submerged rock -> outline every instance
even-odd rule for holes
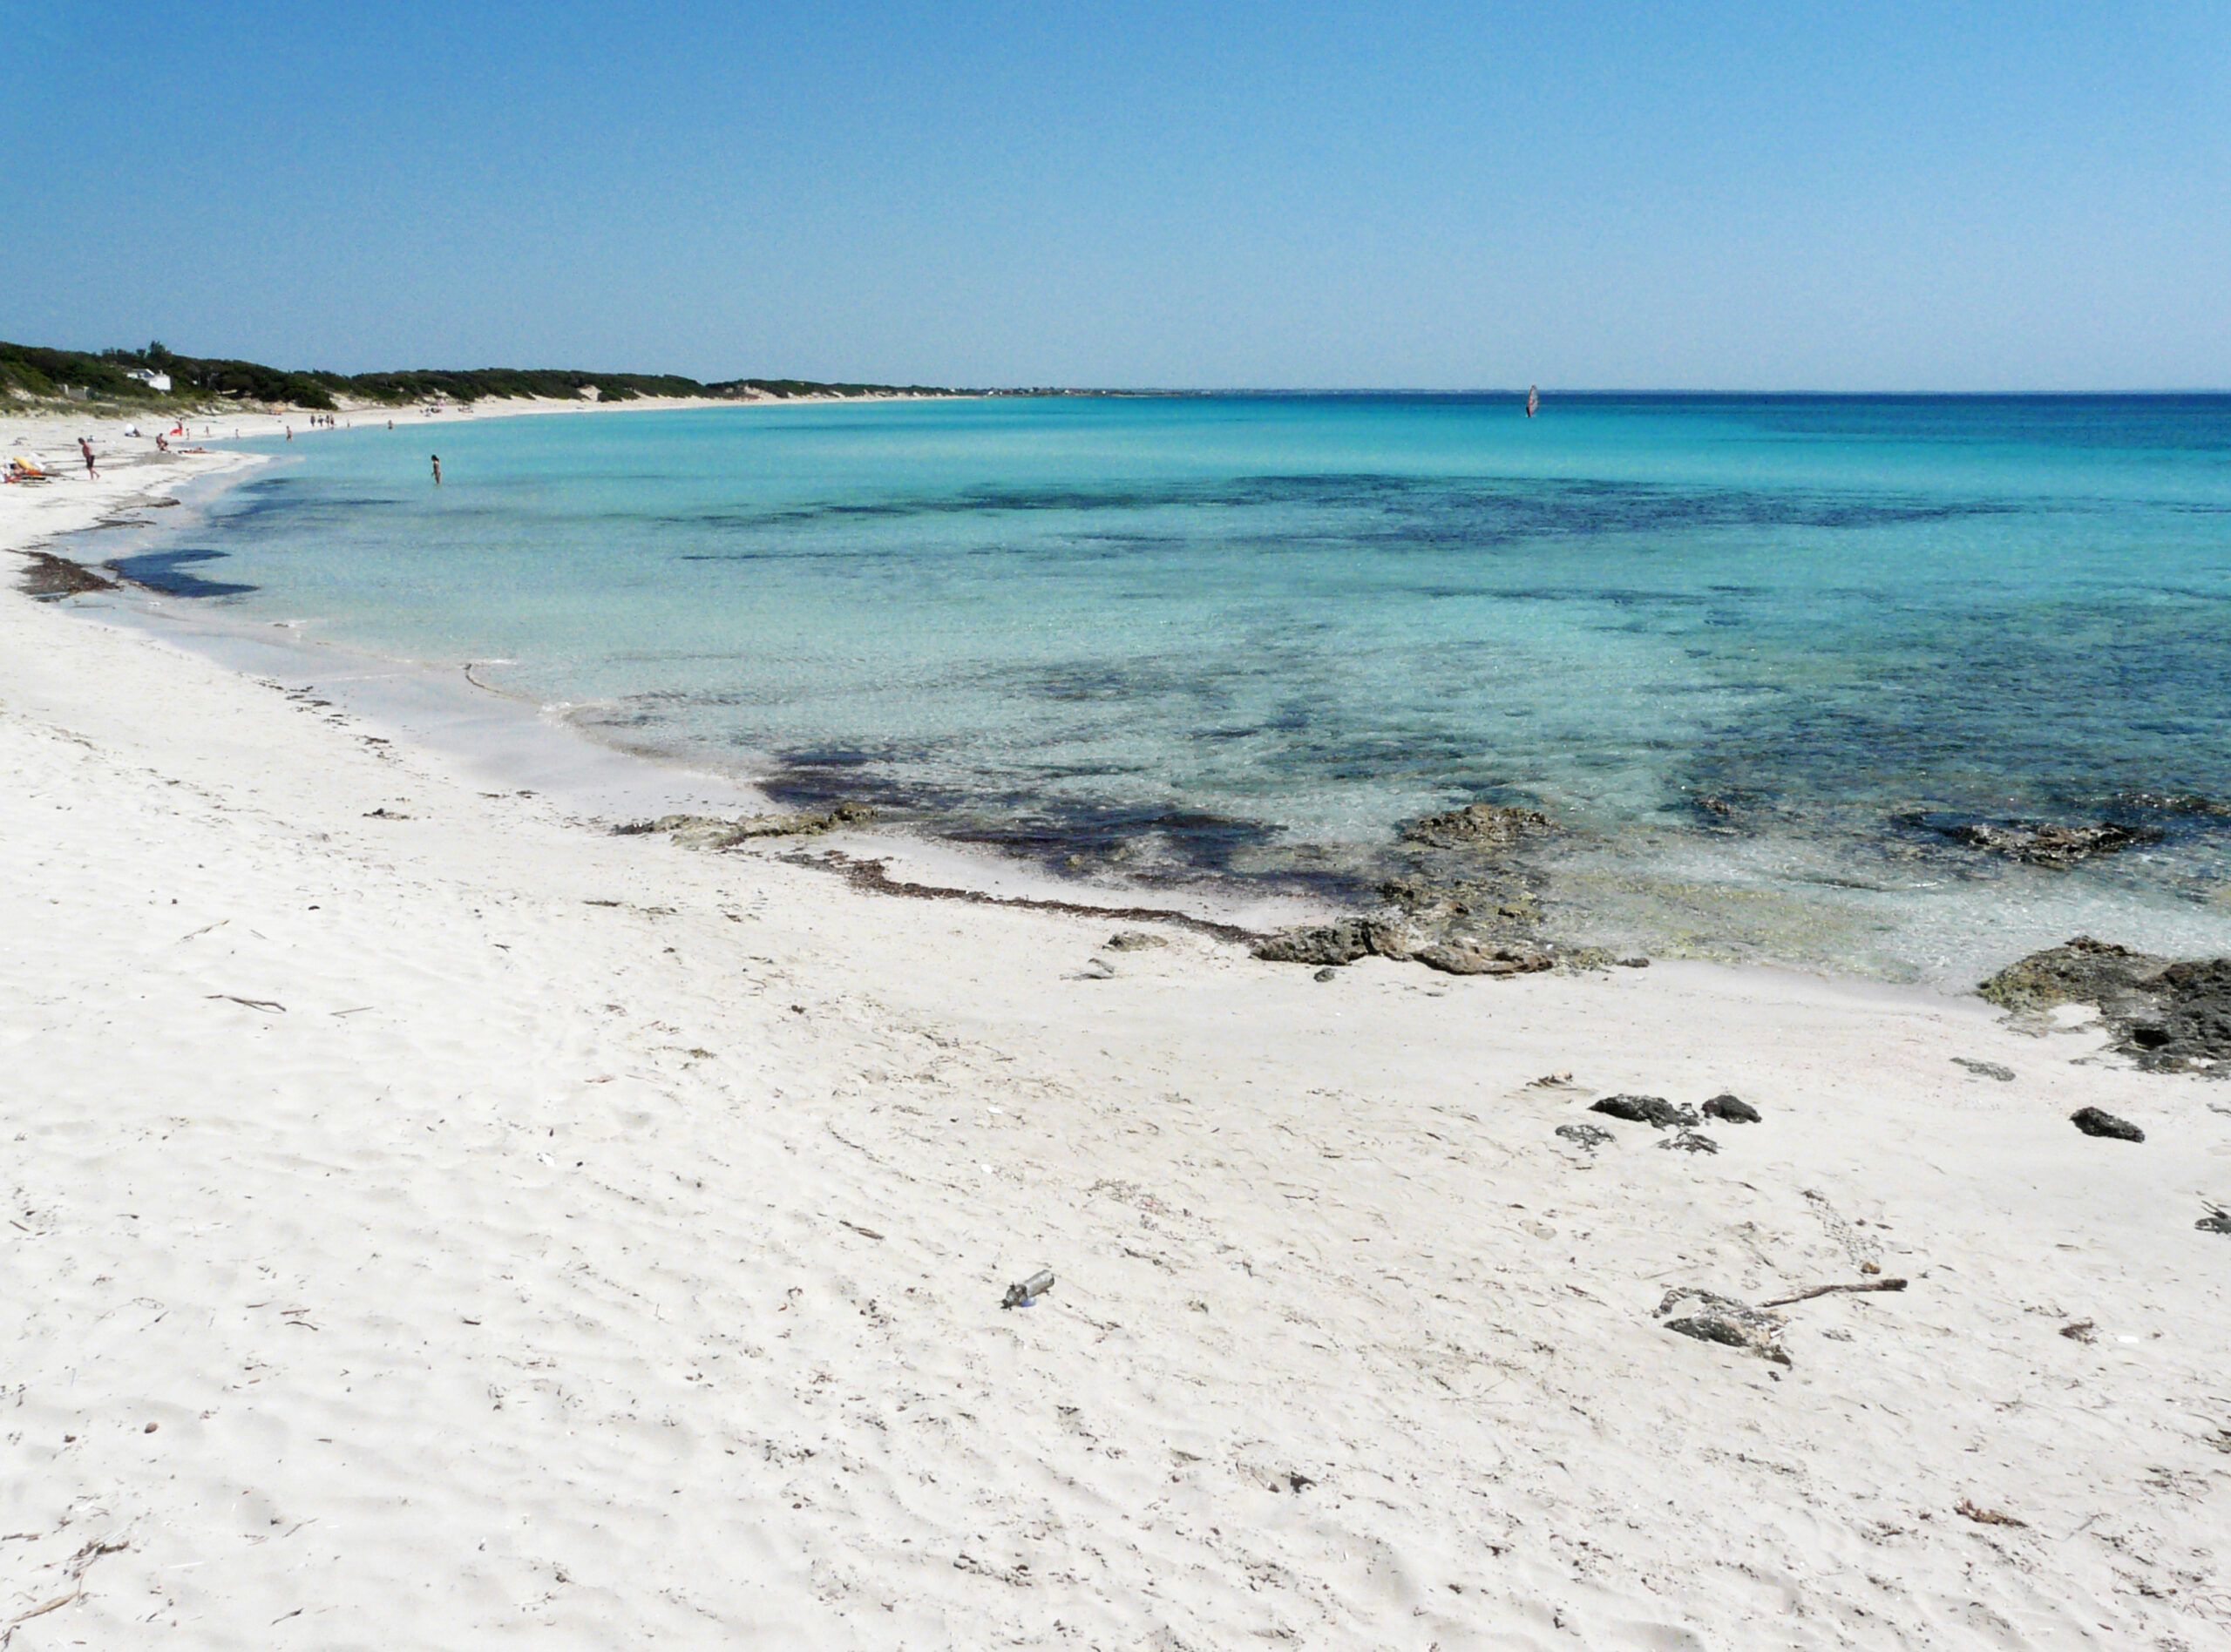
[[[1660,1097],[1622,1093],[1604,1098],[1592,1104],[1590,1110],[1627,1121],[1646,1123],[1661,1129],[1674,1127],[1693,1127],[1701,1121],[1694,1108],[1677,1106]]]
[[[1518,843],[1522,837],[1552,829],[1549,819],[1536,810],[1480,802],[1424,817],[1403,826],[1399,837],[1405,843],[1442,848],[1507,848]]]
[[[2105,823],[2071,826],[2025,822],[1965,823],[1940,829],[1945,837],[2031,864],[2064,868],[2098,856],[2114,853],[2136,845],[2160,841],[2160,831]]]
[[[1762,1121],[1762,1116],[1756,1108],[1731,1093],[1725,1093],[1706,1101],[1701,1109],[1705,1117],[1733,1123],[1757,1123]]]
[[[2132,1123],[2096,1107],[2086,1107],[2071,1115],[2072,1121],[2080,1132],[2089,1136],[2116,1139],[2141,1143],[2145,1139],[2144,1130]]]

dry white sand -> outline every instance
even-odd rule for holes
[[[1328,983],[1176,929],[1167,947],[1107,951],[1109,924],[1046,912],[864,896],[817,869],[593,830],[540,797],[493,796],[465,763],[170,646],[0,597],[0,1128],[7,1208],[0,1221],[0,1615],[16,1649],[565,1647],[2204,1648],[2230,1645],[2231,1239],[2194,1229],[2203,1195],[2231,1196],[2231,1087],[2124,1071],[2084,1028],[2027,1037],[1972,1002],[1702,965],[1495,982],[1367,960]],[[1669,1333],[1653,1315],[1672,1286],[1760,1301],[1894,1275],[1904,1293],[1826,1296],[1787,1310],[1788,1366]],[[1696,1101],[1726,1088],[1766,1114],[1693,1155],[1584,1109],[1613,1089]],[[92,484],[0,490],[0,544],[17,545],[184,472],[149,464]],[[2144,1145],[2086,1139],[2066,1117],[2093,1102],[2144,1125]],[[1003,1289],[1043,1265],[1060,1281],[1034,1307],[1001,1310]],[[1593,1156],[1552,1134],[1581,1119],[1617,1135]],[[2005,1063],[2013,1082],[1972,1075],[1953,1056]]]

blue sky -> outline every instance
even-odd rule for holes
[[[502,363],[960,383],[1251,386],[2044,389],[2231,387],[2231,3],[2212,3],[1104,5],[700,4],[24,4],[0,0],[0,152],[11,188],[0,211],[0,337],[88,348],[162,338],[178,349],[342,369]]]

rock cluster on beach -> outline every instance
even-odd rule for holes
[[[2063,1005],[2094,1005],[2115,1035],[2115,1046],[2149,1070],[2231,1073],[2231,958],[2174,961],[2081,936],[2032,954],[1991,976],[1977,989],[1985,1000],[2017,1014],[2038,1014]]]
[[[1397,961],[1415,961],[1442,972],[1461,975],[1515,975],[1549,970],[1556,961],[1549,952],[1534,948],[1460,937],[1440,940],[1422,940],[1400,924],[1380,918],[1358,917],[1288,930],[1258,944],[1252,951],[1258,959],[1326,966],[1343,965],[1374,955]]]
[[[1615,960],[1599,949],[1559,951],[1541,939],[1540,873],[1511,857],[1517,847],[1556,830],[1547,816],[1530,809],[1478,802],[1423,817],[1401,827],[1397,837],[1408,864],[1378,887],[1386,905],[1380,913],[1288,930],[1257,945],[1253,955],[1265,961],[1301,963],[1332,969],[1370,956],[1416,963],[1447,974],[1504,977],[1534,973],[1560,966],[1600,968]]]
[[[866,805],[846,801],[824,812],[785,815],[763,815],[731,818],[690,814],[675,814],[654,819],[624,823],[614,829],[615,835],[632,836],[667,833],[679,846],[722,850],[755,838],[818,836],[844,827],[865,824],[873,818],[873,811]]]
[[[1692,1127],[1700,1121],[1696,1108],[1672,1104],[1661,1096],[1615,1094],[1593,1102],[1590,1110],[1628,1122],[1646,1123],[1660,1129],[1679,1127]]]
[[[1764,1121],[1758,1109],[1732,1093],[1723,1093],[1708,1100],[1700,1110],[1654,1095],[1620,1093],[1604,1097],[1592,1103],[1588,1110],[1621,1121],[1646,1124],[1663,1134],[1656,1145],[1662,1148],[1691,1153],[1718,1154],[1719,1142],[1694,1128],[1705,1118],[1732,1124],[1753,1124]],[[1555,1134],[1591,1152],[1616,1139],[1612,1133],[1588,1123],[1574,1122],[1558,1127]]]

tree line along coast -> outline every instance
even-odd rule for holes
[[[157,341],[140,349],[112,349],[93,353],[0,342],[0,405],[105,403],[121,411],[204,408],[218,403],[333,411],[347,405],[403,406],[433,401],[468,403],[485,399],[533,398],[628,401],[648,396],[745,401],[802,397],[967,395],[945,387],[818,382],[788,378],[746,378],[706,383],[679,375],[496,368],[464,370],[420,369],[349,375],[317,369],[284,369],[248,361],[182,356]]]

